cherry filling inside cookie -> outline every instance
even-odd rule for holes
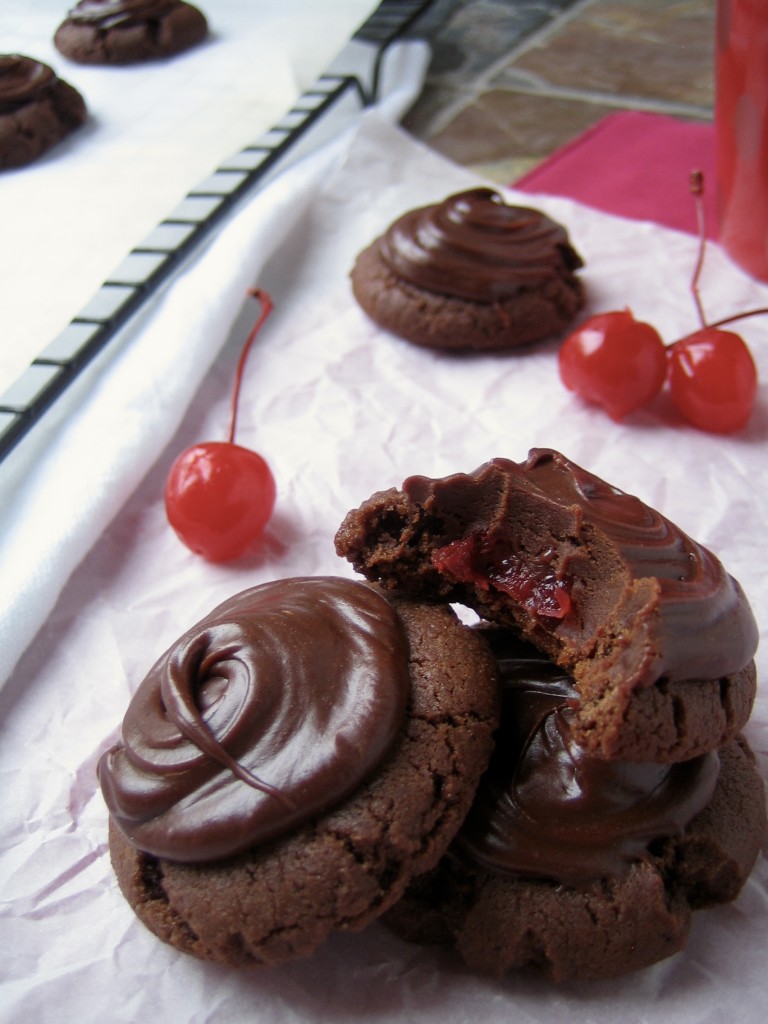
[[[463,582],[470,582],[484,588],[492,587],[508,595],[539,619],[563,620],[571,613],[573,605],[571,597],[573,580],[561,577],[553,566],[555,554],[554,549],[549,549],[532,561],[506,549],[495,554],[485,535],[474,534],[469,537],[452,543],[435,551],[432,557],[433,564],[441,572],[447,572]]]

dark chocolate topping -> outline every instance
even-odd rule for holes
[[[652,840],[679,835],[712,798],[720,767],[716,752],[671,766],[648,763],[608,762],[589,756],[572,738],[570,724],[577,695],[569,676],[535,649],[504,629],[485,631],[498,662],[503,692],[503,709],[494,755],[457,841],[456,852],[495,874],[544,878],[573,886],[606,877],[621,877],[632,862],[646,857]]]
[[[402,487],[409,498],[448,523],[467,546],[461,562],[446,549],[438,558],[462,579],[500,590],[521,590],[520,577],[525,573],[531,613],[548,633],[571,652],[563,661],[575,670],[577,660],[592,658],[601,643],[603,659],[625,690],[654,683],[662,676],[672,680],[717,679],[745,668],[755,654],[758,638],[757,625],[741,588],[712,553],[642,501],[611,486],[551,449],[533,449],[524,464],[495,458],[471,474],[458,474],[438,480],[412,476]]]
[[[8,113],[40,98],[57,80],[55,73],[48,65],[29,57],[13,54],[11,55],[0,55],[0,113]]]
[[[535,209],[507,205],[499,194],[487,188],[479,188],[451,196],[440,203],[410,211],[394,222],[380,240],[380,254],[385,263],[402,279],[422,289],[485,303],[497,302],[513,296],[523,289],[535,288],[545,281],[576,269],[582,265],[581,259],[571,246],[565,229]]]
[[[223,603],[177,641],[155,665],[135,693],[123,723],[121,742],[102,757],[98,770],[105,799],[112,816],[137,848],[168,859],[195,862],[229,856],[284,834],[341,801],[367,778],[387,754],[401,725],[409,689],[408,646],[394,607],[367,585],[339,578],[316,577],[280,580],[247,590]]]
[[[66,16],[72,21],[88,23],[104,30],[118,27],[122,28],[155,20],[164,16],[175,7],[180,6],[180,0],[81,0]]]

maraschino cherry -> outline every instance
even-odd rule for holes
[[[691,424],[704,431],[722,434],[737,432],[746,425],[751,415],[757,390],[757,371],[749,349],[738,334],[720,329],[725,325],[750,316],[768,313],[768,309],[756,309],[708,324],[699,296],[698,281],[705,256],[706,240],[703,219],[703,177],[699,171],[691,175],[691,191],[696,201],[699,226],[699,252],[691,283],[691,288],[701,324],[698,330],[666,347],[653,327],[635,320],[629,310],[602,313],[589,319],[566,338],[558,353],[559,372],[564,385],[586,400],[604,408],[612,418],[619,420],[650,402],[668,382],[671,397],[680,412]]]
[[[560,375],[565,386],[587,400],[602,407],[614,420],[619,420],[646,404],[659,392],[666,378],[667,362],[665,347],[659,334],[651,325],[635,320],[629,310],[602,313],[591,317],[566,339],[558,353]]]
[[[212,562],[230,561],[245,553],[261,537],[274,508],[276,493],[274,478],[266,461],[257,453],[234,443],[241,385],[245,364],[253,342],[273,309],[269,294],[259,290],[248,292],[261,302],[261,312],[248,337],[239,358],[232,397],[230,427],[227,441],[199,443],[185,450],[173,463],[166,482],[164,494],[167,519],[182,542],[195,553]]]
[[[742,338],[737,334],[710,326],[702,329],[676,342],[669,347],[669,387],[673,401],[685,418],[693,425],[704,431],[726,434],[742,430],[750,418],[757,390],[757,372],[753,358]]]

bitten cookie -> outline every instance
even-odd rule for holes
[[[479,187],[405,214],[358,256],[351,273],[352,292],[362,309],[380,326],[419,346],[450,350],[507,350],[553,337],[567,327],[584,304],[583,287],[575,272],[583,265],[564,228],[535,209],[508,205],[497,192]]]
[[[395,597],[390,601],[364,582],[321,577],[282,580],[248,590],[224,603],[181,638],[156,664],[135,694],[124,720],[121,741],[99,763],[100,782],[111,815],[110,850],[120,887],[139,918],[164,941],[201,958],[236,965],[274,964],[310,954],[333,930],[358,930],[394,903],[414,876],[435,866],[459,828],[490,755],[498,714],[497,670],[487,643],[446,608]]]
[[[29,57],[15,55],[0,55],[0,169],[16,168],[28,164],[53,147],[82,124],[86,118],[86,106],[80,93],[69,84],[61,80],[49,66]]]
[[[384,923],[406,940],[431,943],[453,943],[466,963],[479,971],[499,975],[515,968],[535,968],[557,981],[610,978],[650,965],[684,948],[693,910],[728,902],[738,895],[758,855],[766,829],[765,792],[748,747],[742,738],[690,761],[669,765],[608,762],[593,758],[575,743],[572,731],[574,688],[567,674],[507,629],[487,631],[499,665],[504,697],[497,745],[473,806],[449,852],[436,870],[416,879],[402,900],[385,915]]]
[[[496,458],[474,472],[433,480],[415,475],[401,488],[378,493],[348,514],[336,537],[336,550],[370,580],[423,597],[467,604],[489,621],[514,627],[574,677],[579,701],[572,728],[578,743],[595,755],[608,759],[666,762],[685,760],[720,746],[739,733],[751,713],[756,684],[754,661],[759,631],[741,588],[712,554],[643,502],[613,487],[552,450],[534,448],[524,464]]]
[[[199,9],[181,0],[81,0],[68,13],[54,34],[54,44],[63,55],[76,62],[84,64],[127,64],[169,57],[199,44],[208,34],[207,20]]]

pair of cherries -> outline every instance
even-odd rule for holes
[[[750,351],[739,334],[721,329],[724,325],[752,315],[765,314],[768,310],[758,309],[708,324],[698,294],[698,279],[702,268],[706,246],[702,208],[703,176],[695,171],[689,184],[697,203],[699,226],[699,253],[690,287],[699,313],[700,329],[667,346],[653,326],[635,319],[629,310],[607,312],[592,317],[566,338],[558,353],[558,366],[561,379],[566,387],[590,402],[602,407],[614,420],[620,420],[652,401],[667,383],[672,400],[686,420],[701,430],[721,434],[735,433],[746,425],[751,415],[757,390],[757,371]]]
[[[599,314],[589,319],[566,339],[558,353],[559,373],[565,386],[587,400],[602,407],[614,420],[620,420],[652,401],[668,382],[671,398],[686,420],[699,429],[713,433],[726,434],[738,431],[746,425],[751,415],[757,388],[757,373],[751,353],[740,336],[711,324],[667,346],[651,325],[634,319],[629,310]]]

